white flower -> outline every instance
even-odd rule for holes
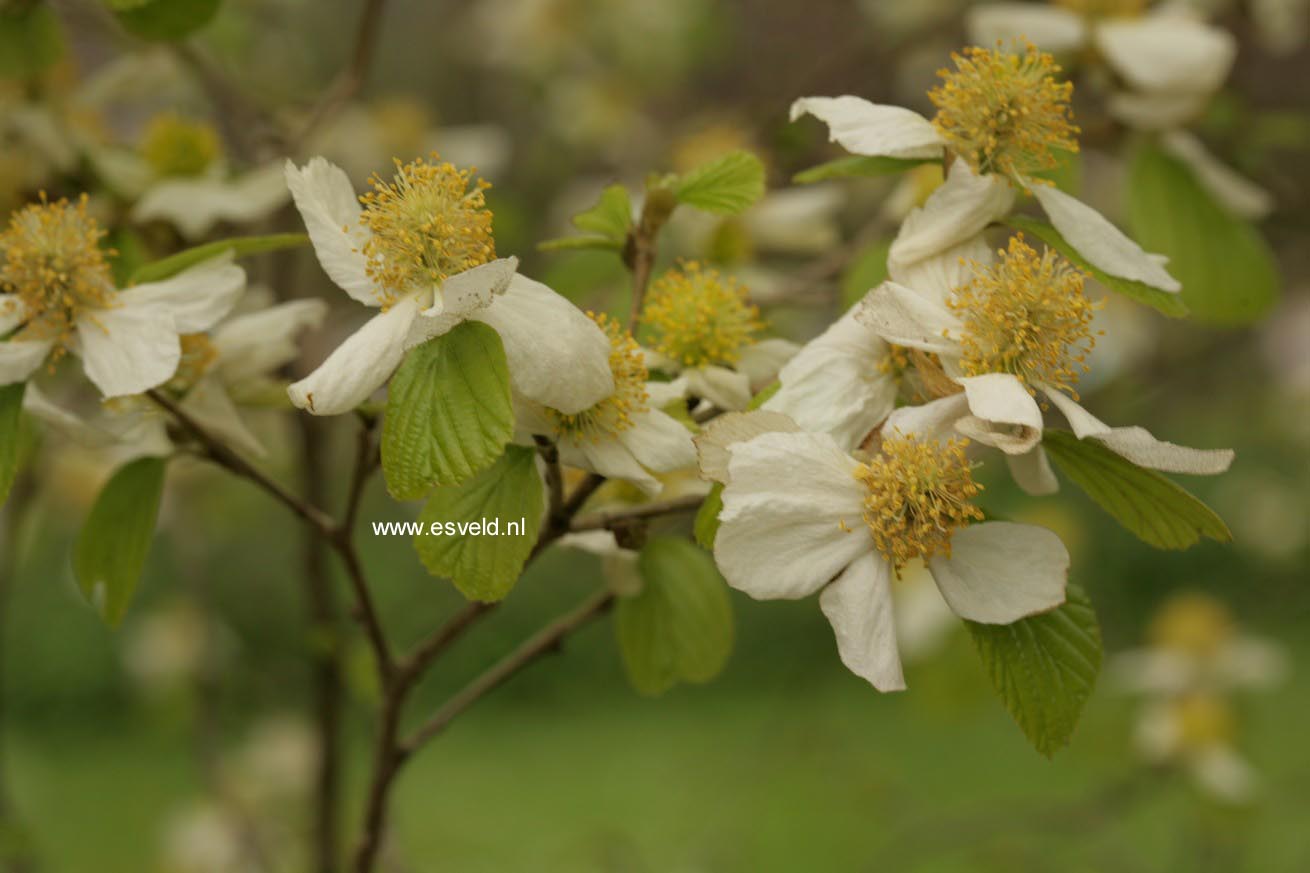
[[[1069,557],[1058,537],[1042,527],[1004,522],[976,522],[982,516],[968,501],[977,491],[960,445],[900,436],[883,440],[881,452],[862,465],[825,433],[767,432],[727,446],[728,467],[714,555],[729,584],[758,599],[796,599],[820,592],[820,606],[832,625],[843,664],[881,691],[905,688],[894,627],[891,579],[911,560],[924,558],[941,594],[956,615],[977,622],[1006,623],[1059,606],[1064,600]]]
[[[526,441],[526,435],[543,435],[555,440],[562,464],[633,483],[649,494],[658,494],[663,487],[653,473],[666,473],[692,466],[697,458],[689,430],[661,408],[684,399],[687,392],[686,381],[650,382],[643,353],[628,333],[602,314],[595,318],[610,340],[609,368],[614,384],[613,392],[587,408],[568,413],[525,397],[516,397],[517,426],[521,434],[520,441]]]
[[[1060,410],[1079,439],[1094,439],[1139,466],[1171,472],[1212,475],[1226,471],[1234,456],[1230,450],[1197,450],[1158,440],[1141,427],[1109,427],[1077,403],[1073,389],[1094,340],[1091,329],[1092,308],[1082,289],[1083,277],[1049,251],[1040,256],[1016,236],[1000,260],[976,258],[971,281],[963,285],[946,278],[946,270],[920,270],[915,290],[890,280],[863,299],[855,316],[888,342],[936,355],[945,374],[964,390],[914,409],[912,419],[919,431],[935,435],[955,430],[1007,454],[1016,481],[1031,494],[1054,492],[1057,484],[1040,444],[1044,421],[1037,394]]]
[[[388,380],[407,349],[443,334],[465,320],[480,320],[497,330],[504,344],[513,388],[530,399],[569,413],[585,409],[614,390],[606,361],[610,347],[603,333],[574,306],[544,285],[515,274],[517,258],[494,259],[489,210],[485,210],[481,184],[469,190],[471,175],[448,165],[417,161],[399,168],[394,185],[377,181],[362,210],[343,171],[318,157],[301,169],[287,163],[286,178],[324,271],[354,300],[381,311],[336,349],[314,373],[289,388],[294,404],[318,415],[340,414],[355,408]]]
[[[0,347],[0,385],[28,380],[47,360],[71,353],[80,357],[87,375],[106,398],[138,394],[171,379],[181,359],[180,335],[206,331],[231,310],[245,286],[245,272],[227,254],[196,265],[171,278],[117,290],[98,243],[102,234],[81,200],[76,206],[65,201],[29,205],[12,217],[8,228],[0,237],[0,335],[15,331]],[[61,265],[58,272],[48,269],[51,262]]]

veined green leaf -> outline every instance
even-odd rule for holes
[[[731,652],[734,635],[733,617],[727,588],[709,556],[687,540],[663,536],[649,541],[639,554],[638,569],[643,585],[638,595],[618,598],[614,626],[629,679],[640,693],[658,695],[680,681],[700,683],[708,681],[719,673]]]
[[[132,461],[118,470],[100,493],[77,539],[74,550],[74,569],[80,588],[108,624],[117,626],[125,614],[138,584],[155,528],[164,481],[165,463],[164,459],[151,457]]]
[[[310,241],[306,234],[289,233],[272,235],[237,237],[215,241],[187,249],[162,259],[145,264],[132,273],[132,282],[137,284],[158,281],[172,277],[186,269],[230,251],[238,258],[307,245]]]
[[[65,50],[63,33],[58,18],[46,2],[12,3],[0,8],[0,78],[28,78],[39,74],[59,61]]]
[[[1135,151],[1129,167],[1127,198],[1129,222],[1137,239],[1149,250],[1169,256],[1168,270],[1183,284],[1182,297],[1195,319],[1219,325],[1249,325],[1269,312],[1277,300],[1280,283],[1275,255],[1258,230],[1251,224],[1227,212],[1198,181],[1186,164],[1154,145],[1144,144]]]
[[[381,445],[382,466],[388,489],[399,500],[419,499],[435,486],[458,485],[494,463],[513,435],[514,422],[506,357],[501,339],[494,329],[480,322],[468,321],[410,351],[390,381]]]
[[[1137,466],[1095,440],[1081,440],[1067,430],[1047,429],[1043,435],[1043,446],[1058,468],[1122,525],[1146,543],[1161,549],[1184,549],[1193,545],[1203,536],[1222,542],[1231,541],[1232,535],[1224,521],[1206,505],[1160,473]]]
[[[1045,221],[1022,215],[1011,215],[1004,220],[1013,228],[1037,238],[1060,253],[1075,266],[1091,274],[1096,280],[1110,289],[1151,307],[1170,317],[1184,317],[1189,312],[1180,294],[1165,292],[1138,281],[1113,276],[1091,265],[1072,247],[1054,227]]]
[[[0,508],[6,502],[18,470],[22,403],[25,390],[25,382],[0,386]]]
[[[694,521],[693,531],[696,542],[707,551],[712,551],[717,532],[720,525],[718,516],[723,507],[722,494],[724,485],[715,481],[700,507]]]
[[[677,178],[672,185],[673,194],[678,202],[715,214],[728,215],[739,213],[762,197],[765,190],[765,168],[757,156],[744,150],[738,150],[711,161]]]
[[[612,184],[604,189],[596,205],[574,217],[573,224],[580,230],[617,241],[621,243],[626,237],[632,224],[632,206],[628,190],[621,184]]]
[[[1069,742],[1085,704],[1094,687],[1102,662],[1102,643],[1096,615],[1085,592],[1075,584],[1068,585],[1066,602],[1057,609],[1006,625],[991,625],[965,621],[988,678],[1009,712],[1037,751],[1048,758]]]
[[[510,445],[499,461],[462,485],[440,488],[433,492],[419,518],[426,530],[415,537],[415,549],[431,574],[450,578],[458,590],[470,600],[493,602],[504,598],[515,585],[536,542],[544,507],[543,486],[532,449]],[[487,533],[487,524],[495,524],[497,535]],[[518,526],[513,536],[508,534],[511,525]]]
[[[849,155],[820,164],[797,173],[793,177],[793,181],[799,184],[808,184],[840,178],[885,176],[903,172],[923,164],[940,163],[940,158],[917,158],[913,159],[878,156]]]
[[[624,245],[623,241],[596,234],[586,234],[577,236],[556,238],[540,242],[537,246],[538,250],[547,252],[556,251],[589,250],[620,251]]]
[[[222,0],[108,0],[107,4],[123,27],[138,37],[154,41],[174,41],[183,39],[206,25],[212,20],[220,7]]]

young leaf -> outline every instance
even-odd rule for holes
[[[680,681],[703,683],[719,674],[732,648],[734,633],[731,605],[726,587],[710,557],[691,543],[679,538],[663,537],[651,539],[639,554],[638,570],[644,584],[636,596],[618,598],[614,626],[629,680],[640,693],[658,695]]]
[[[1099,282],[1112,290],[1153,308],[1170,317],[1185,317],[1188,310],[1180,294],[1165,292],[1138,281],[1113,276],[1091,265],[1072,247],[1054,227],[1045,221],[1022,215],[1011,215],[1004,221],[1015,229],[1037,238],[1060,253],[1075,266],[1091,274]]]
[[[1102,642],[1096,616],[1088,597],[1077,585],[1069,584],[1065,603],[1056,609],[1006,625],[991,625],[965,621],[989,680],[1012,716],[1038,752],[1049,758],[1068,743],[1098,675],[1102,659]]]
[[[310,241],[306,234],[287,233],[262,236],[237,237],[220,240],[189,248],[165,258],[144,265],[134,271],[131,278],[133,283],[153,282],[169,278],[190,267],[230,251],[238,258],[307,245]]]
[[[693,531],[696,542],[707,551],[712,551],[719,526],[719,514],[723,507],[722,498],[723,484],[716,482],[712,486],[696,515],[694,522]]]
[[[1127,200],[1129,222],[1137,239],[1148,249],[1169,256],[1169,270],[1183,285],[1182,297],[1196,319],[1219,325],[1249,325],[1269,312],[1277,300],[1280,281],[1274,253],[1256,228],[1226,211],[1198,181],[1188,166],[1155,145],[1143,145],[1135,151],[1129,169]]]
[[[1160,473],[1137,466],[1095,440],[1081,440],[1068,431],[1047,428],[1043,436],[1043,445],[1057,467],[1124,527],[1148,544],[1160,549],[1184,549],[1194,545],[1202,535],[1221,542],[1231,541],[1232,535],[1224,521],[1206,505]]]
[[[672,186],[674,196],[678,202],[715,214],[730,215],[739,213],[762,197],[765,189],[765,169],[759,158],[747,151],[738,150],[703,165],[676,179]]]
[[[874,177],[895,174],[908,170],[923,164],[939,162],[937,158],[910,159],[876,156],[849,155],[832,160],[797,173],[793,177],[793,181],[799,184],[809,184],[833,179],[855,177]]]
[[[493,328],[478,322],[468,321],[410,351],[390,382],[381,444],[382,466],[388,489],[399,500],[420,498],[433,487],[460,484],[492,464],[512,437],[514,424],[506,357],[500,337]]]
[[[138,583],[152,539],[164,483],[165,460],[149,456],[130,462],[118,470],[100,493],[77,539],[74,550],[74,572],[83,593],[110,626],[117,626],[125,614]]]
[[[544,252],[561,251],[586,250],[619,251],[623,249],[623,242],[614,240],[608,237],[594,234],[577,235],[546,240],[538,243],[537,249]]]
[[[573,224],[580,230],[617,241],[621,243],[626,237],[632,224],[632,204],[627,190],[622,184],[614,184],[605,188],[595,206],[573,217]]]
[[[415,548],[429,573],[450,578],[458,590],[470,600],[493,602],[504,598],[516,583],[536,541],[544,507],[543,488],[533,449],[511,445],[496,463],[462,485],[436,489],[419,517],[425,531],[415,536]],[[486,532],[487,524],[496,524],[497,536]],[[513,535],[506,534],[511,524],[519,526]],[[474,534],[468,525],[483,524]]]
[[[25,382],[0,386],[0,508],[5,504],[16,475],[19,463],[20,430],[22,401],[25,390]]]
[[[27,78],[37,75],[55,64],[64,54],[64,39],[58,18],[46,2],[0,4],[0,78]]]
[[[184,38],[208,24],[216,14],[221,4],[221,0],[107,0],[107,4],[123,27],[138,37],[153,41],[176,41]]]

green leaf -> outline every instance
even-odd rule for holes
[[[410,351],[390,382],[381,444],[382,466],[388,489],[399,500],[419,499],[434,486],[458,485],[494,463],[513,435],[514,421],[506,356],[498,333],[481,322],[468,321]]]
[[[0,78],[30,78],[44,71],[59,61],[65,50],[63,34],[59,21],[52,9],[45,2],[19,3],[0,6]]]
[[[1232,535],[1224,521],[1206,505],[1160,473],[1137,466],[1095,440],[1081,440],[1067,430],[1047,429],[1043,435],[1043,445],[1058,468],[1122,525],[1146,543],[1161,549],[1185,549],[1197,543],[1202,535],[1221,542],[1231,541]]]
[[[608,237],[592,234],[550,239],[538,243],[537,250],[546,252],[557,251],[588,250],[621,251],[624,245],[623,241],[617,241]]]
[[[573,224],[580,230],[617,241],[621,243],[626,237],[632,225],[632,206],[628,190],[621,184],[614,184],[605,188],[595,206],[573,217]]]
[[[1089,598],[1079,586],[1068,584],[1065,603],[1054,610],[1020,620],[1009,625],[991,625],[965,621],[987,675],[1008,710],[1037,751],[1048,758],[1067,745],[1098,676],[1102,659],[1102,644],[1099,626]]]
[[[722,483],[715,482],[712,486],[698,511],[694,521],[693,531],[696,542],[707,551],[712,551],[719,526],[719,515],[723,507],[722,494],[724,487]]]
[[[677,202],[716,214],[727,215],[739,213],[762,197],[765,190],[765,169],[758,157],[748,151],[738,150],[703,165],[676,179],[671,186]]]
[[[132,461],[118,470],[100,493],[79,535],[74,548],[74,571],[82,592],[110,626],[117,626],[125,614],[139,581],[154,531],[164,482],[165,463],[164,459],[151,457]]]
[[[841,178],[858,177],[876,177],[900,173],[923,164],[940,163],[940,158],[905,159],[881,156],[871,156],[851,155],[835,159],[799,172],[793,176],[793,181],[799,184],[807,184]]]
[[[1280,283],[1275,255],[1258,230],[1217,203],[1186,164],[1153,145],[1145,144],[1136,149],[1129,167],[1127,201],[1129,222],[1136,237],[1146,249],[1169,256],[1168,270],[1183,284],[1182,298],[1197,320],[1220,325],[1242,325],[1252,323],[1268,313],[1277,301]]]
[[[206,25],[213,19],[221,4],[221,0],[108,0],[108,4],[123,27],[138,37],[154,41],[175,41],[183,39]]]
[[[493,602],[503,599],[515,585],[535,544],[544,510],[543,486],[532,449],[511,445],[496,463],[462,485],[436,489],[419,517],[425,531],[415,537],[415,548],[429,573],[450,578],[458,590],[470,600]],[[485,532],[488,524],[495,524],[498,536]],[[476,534],[467,526],[481,524]],[[518,525],[515,534],[508,534],[511,525]]]
[[[760,408],[781,389],[781,382],[775,379],[774,381],[760,390],[752,399],[748,405],[747,411],[755,410]]]
[[[1039,219],[1020,215],[1011,215],[1004,220],[1013,228],[1037,238],[1060,253],[1075,266],[1093,275],[1097,281],[1114,291],[1154,308],[1169,317],[1185,317],[1188,310],[1180,294],[1165,292],[1138,281],[1113,276],[1091,265],[1074,249],[1052,225]]]
[[[22,402],[26,384],[21,382],[0,387],[0,506],[4,505],[17,474],[19,463],[19,452]]]
[[[734,634],[732,611],[727,589],[710,557],[688,540],[662,536],[649,541],[638,557],[638,570],[643,582],[641,591],[633,597],[621,597],[616,604],[615,625],[618,642],[629,679],[638,692],[656,696],[680,681],[706,683],[721,671],[731,651]]]
[[[188,268],[230,251],[238,258],[308,245],[310,240],[306,234],[289,233],[260,236],[236,237],[220,240],[189,248],[165,258],[143,265],[132,273],[132,283],[154,282],[169,278]]]

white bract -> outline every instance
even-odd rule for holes
[[[604,334],[574,306],[544,285],[516,274],[517,258],[495,259],[490,212],[484,207],[483,184],[472,183],[470,172],[420,160],[398,167],[394,183],[374,178],[374,191],[358,201],[344,172],[320,157],[299,168],[288,162],[285,176],[324,270],[353,300],[381,311],[336,349],[317,370],[288,389],[293,403],[317,415],[343,414],[366,400],[391,377],[407,349],[443,334],[468,319],[483,322],[496,330],[503,342],[513,388],[527,398],[572,414],[588,407],[615,390],[607,363],[609,344]]]

